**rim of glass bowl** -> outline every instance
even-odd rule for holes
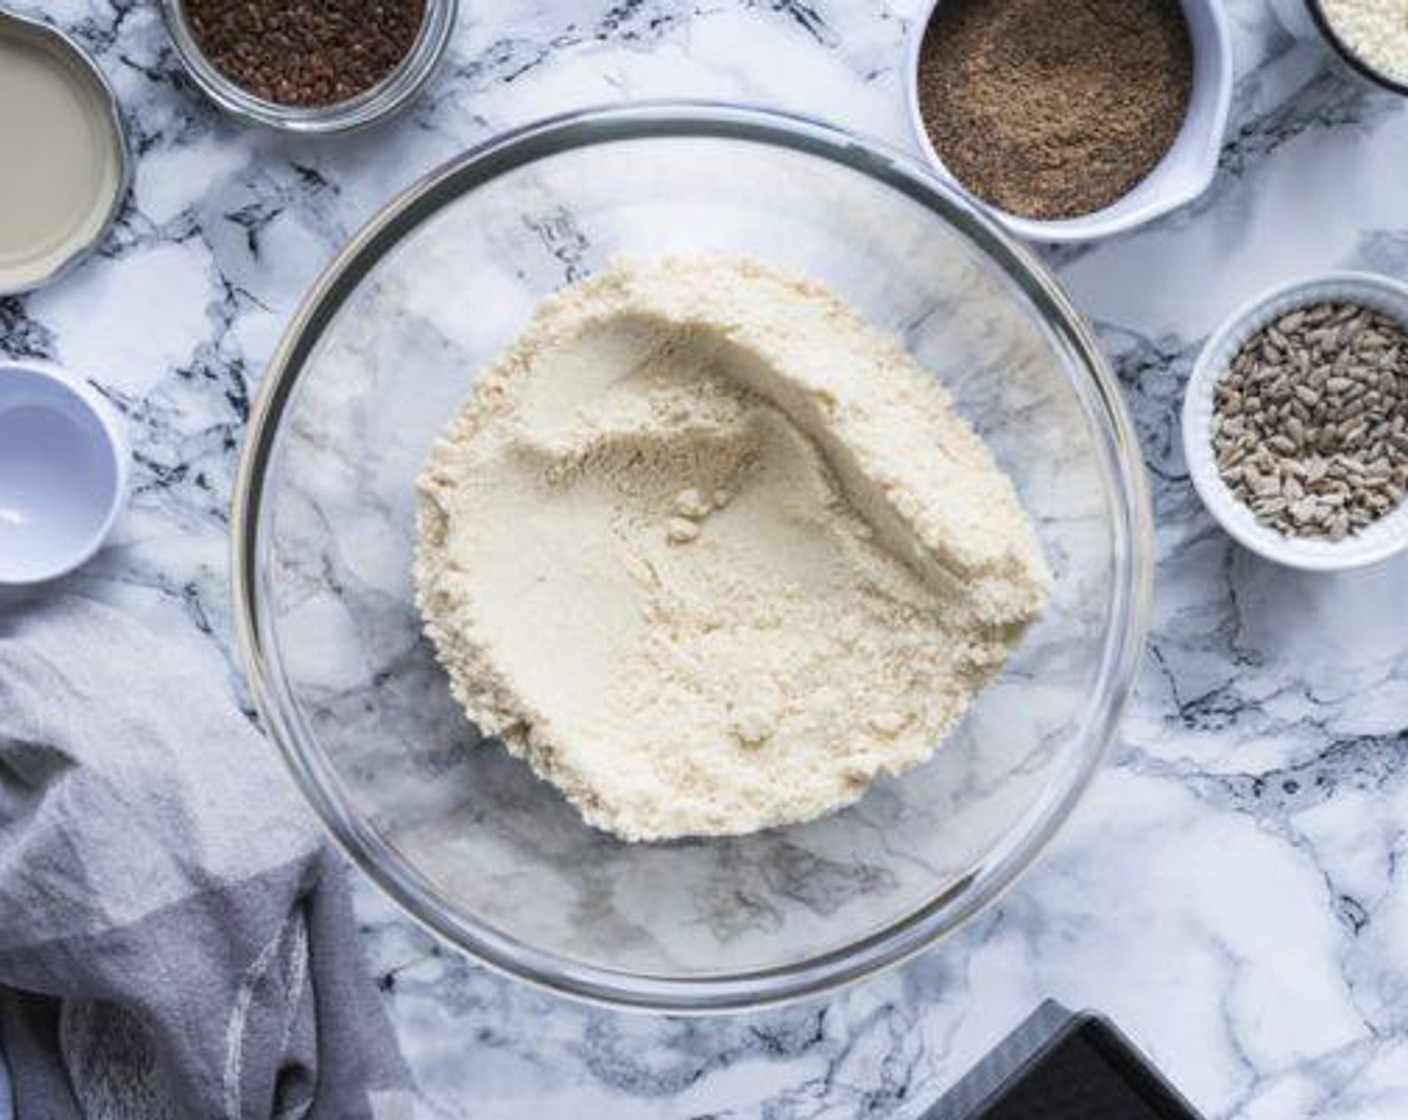
[[[381,81],[348,99],[321,106],[291,106],[259,98],[217,69],[197,42],[184,10],[185,0],[162,0],[162,11],[170,39],[188,74],[205,95],[221,109],[242,122],[262,125],[294,134],[317,135],[344,133],[372,125],[398,113],[409,104],[429,80],[446,52],[455,24],[458,0],[426,0],[422,23],[410,51]]]
[[[354,863],[416,921],[487,966],[556,992],[607,1006],[671,1013],[707,1013],[750,1009],[821,994],[915,955],[986,907],[1032,862],[1068,817],[1102,762],[1137,673],[1148,626],[1152,589],[1152,538],[1150,506],[1139,447],[1116,382],[1086,325],[1043,265],[978,210],[938,182],[909,157],[807,118],[717,103],[662,102],[578,111],[525,126],[464,153],[401,193],[357,233],[316,282],[287,328],[258,394],[240,464],[232,516],[234,605],[241,652],[259,711],[307,800]],[[553,155],[593,145],[661,137],[730,139],[776,146],[839,163],[929,208],[982,250],[1013,280],[1057,342],[1088,375],[1072,382],[1091,421],[1107,474],[1121,481],[1113,512],[1115,573],[1112,609],[1097,683],[1080,723],[1081,747],[1060,778],[975,871],[893,925],[854,944],[781,967],[693,978],[637,974],[590,965],[540,950],[442,905],[431,882],[393,850],[353,808],[339,778],[287,690],[260,573],[260,502],[283,411],[315,345],[349,296],[391,248],[431,213],[501,174]]]

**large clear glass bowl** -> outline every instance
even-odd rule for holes
[[[1097,770],[1132,681],[1146,629],[1150,579],[1149,509],[1135,440],[1115,384],[1082,322],[1042,267],[991,223],[904,158],[821,124],[731,107],[674,104],[591,111],[533,126],[470,152],[400,196],[351,241],[299,310],[268,373],[248,435],[235,509],[235,590],[241,637],[258,706],[308,800],[357,864],[413,916],[483,962],[562,992],[609,1003],[676,1011],[731,1010],[820,992],[918,952],[993,900],[1049,841]],[[587,827],[557,792],[468,725],[422,635],[412,593],[414,482],[433,439],[545,296],[621,257],[667,254],[739,254],[820,280],[904,343],[950,390],[1015,480],[1057,577],[1053,603],[1006,669],[927,766],[875,786],[858,805],[820,821],[742,838],[631,846]]]

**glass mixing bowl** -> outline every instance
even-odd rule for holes
[[[235,592],[241,640],[260,711],[307,798],[355,862],[414,917],[484,963],[573,996],[673,1012],[738,1009],[821,992],[914,954],[992,901],[1052,837],[1097,769],[1134,676],[1146,629],[1150,581],[1149,509],[1136,442],[1114,382],[1086,328],[1046,272],[989,221],[906,159],[839,131],[800,119],[711,105],[658,105],[586,112],[532,126],[472,151],[402,194],[351,241],[298,311],[266,377],[247,438],[235,506]],[[948,388],[1015,480],[1057,577],[1052,605],[928,766],[876,785],[858,805],[823,820],[742,838],[631,846],[587,827],[556,791],[469,726],[420,632],[411,579],[416,479],[431,444],[487,366],[521,330],[542,298],[620,257],[668,254],[739,254],[820,280],[905,344]]]

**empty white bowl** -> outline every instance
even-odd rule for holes
[[[920,109],[919,72],[924,36],[941,0],[932,0],[912,27],[908,52],[907,97],[912,130],[919,150],[942,179],[991,212],[1014,233],[1029,240],[1052,242],[1083,242],[1123,232],[1196,200],[1210,185],[1215,175],[1229,114],[1234,77],[1234,63],[1229,26],[1222,0],[1180,0],[1194,50],[1194,80],[1190,103],[1181,129],[1166,156],[1136,187],[1112,205],[1086,215],[1063,220],[1040,220],[1011,214],[977,197],[949,171],[933,146]]]
[[[56,578],[86,562],[101,546],[125,501],[129,471],[129,452],[116,416],[104,400],[84,382],[49,363],[27,360],[0,359],[0,587],[28,586]]]
[[[1257,519],[1256,515],[1233,495],[1217,468],[1211,435],[1215,388],[1246,341],[1265,326],[1297,308],[1325,301],[1351,302],[1377,310],[1408,327],[1408,285],[1378,274],[1345,272],[1278,286],[1235,313],[1209,340],[1193,370],[1185,392],[1182,417],[1184,453],[1194,486],[1204,504],[1226,531],[1243,546],[1271,561],[1295,568],[1314,571],[1341,571],[1375,564],[1408,548],[1408,501],[1356,534],[1336,541],[1286,536]]]

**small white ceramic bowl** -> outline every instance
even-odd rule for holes
[[[108,404],[87,384],[50,363],[28,360],[0,359],[0,588],[24,587],[54,579],[80,566],[95,554],[108,534],[126,499],[130,457],[118,419]]]
[[[1193,370],[1185,392],[1182,423],[1185,456],[1194,486],[1209,511],[1231,536],[1253,552],[1282,565],[1310,571],[1340,571],[1371,565],[1408,549],[1408,501],[1361,531],[1337,542],[1286,536],[1259,521],[1248,507],[1236,499],[1217,469],[1211,436],[1215,388],[1246,341],[1265,326],[1297,308],[1324,301],[1354,302],[1381,312],[1408,326],[1408,285],[1380,275],[1364,273],[1339,273],[1278,286],[1238,311],[1210,338]]]
[[[933,146],[920,109],[919,70],[925,32],[942,0],[931,0],[911,29],[907,67],[907,99],[912,131],[920,152],[940,177],[995,215],[1009,230],[1028,240],[1051,242],[1081,242],[1106,237],[1132,228],[1194,201],[1209,187],[1215,175],[1228,120],[1234,77],[1234,63],[1229,26],[1222,0],[1180,0],[1194,49],[1194,81],[1191,99],[1182,128],[1161,162],[1135,188],[1109,207],[1076,218],[1046,221],[1006,213],[973,194],[949,171]]]

